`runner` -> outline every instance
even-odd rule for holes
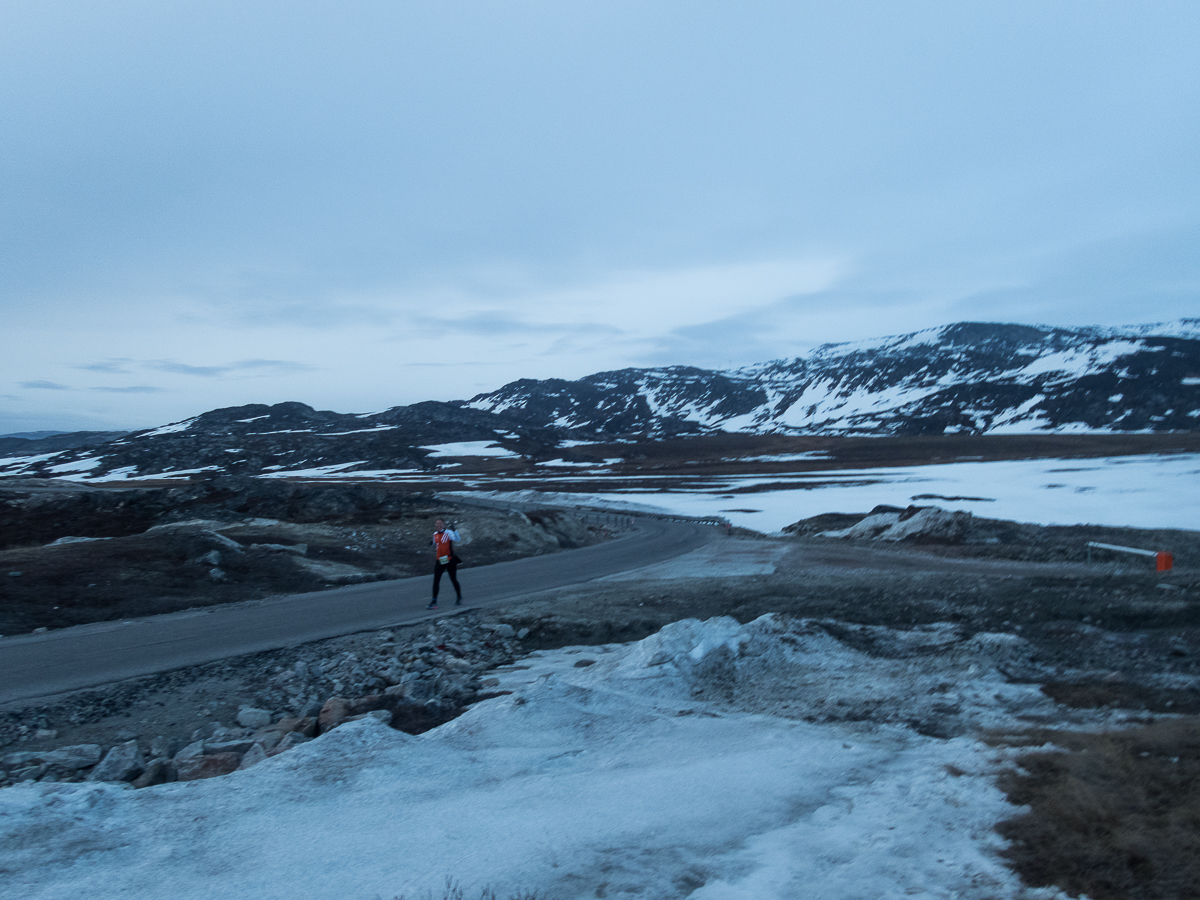
[[[431,543],[435,550],[435,562],[432,600],[426,609],[437,609],[440,582],[443,571],[448,572],[450,581],[456,592],[456,606],[462,605],[462,592],[456,576],[457,565],[461,561],[454,550],[454,544],[460,540],[459,532],[447,528],[445,520],[439,517],[435,524],[435,531]]]

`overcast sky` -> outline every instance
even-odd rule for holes
[[[292,400],[352,413],[423,400],[466,398],[519,377],[568,377],[632,365],[735,365],[802,354],[818,343],[903,332],[961,320],[1114,325],[1200,314],[1200,6],[1197,2],[901,2],[356,2],[5,2],[0,18],[0,431],[147,427],[223,406]]]

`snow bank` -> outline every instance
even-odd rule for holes
[[[487,883],[504,891],[537,889],[559,898],[625,897],[766,898],[1059,897],[1054,891],[1024,891],[998,858],[994,823],[1013,813],[991,781],[1000,756],[969,737],[969,730],[985,724],[1009,726],[1052,707],[1032,686],[1005,684],[992,665],[1025,652],[1019,638],[965,637],[951,626],[863,634],[883,650],[870,656],[816,624],[764,617],[743,627],[731,619],[679,622],[640,643],[538,653],[501,676],[512,694],[478,704],[457,720],[416,738],[367,720],[352,723],[246,771],[206,781],[171,784],[135,791],[98,783],[20,786],[0,792],[0,863],[9,893],[31,900],[115,898],[337,900],[437,893],[448,874],[472,894]],[[930,737],[903,722],[942,718],[954,738]]]

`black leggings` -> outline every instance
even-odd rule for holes
[[[456,592],[457,598],[461,600],[462,594],[460,586],[456,576],[457,564],[456,560],[445,564],[438,562],[435,563],[432,597],[435,601],[438,598],[440,581],[444,570],[448,573],[450,581]]]

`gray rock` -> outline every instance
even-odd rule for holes
[[[244,548],[239,543],[228,537],[212,530],[205,530],[201,534],[211,542],[228,551],[236,553],[243,552]]]
[[[235,740],[218,742],[209,741],[205,743],[205,753],[220,753],[231,752],[241,754],[245,753],[253,746],[255,742],[248,738],[244,738]]]
[[[502,638],[513,638],[516,634],[516,630],[510,625],[501,623],[482,626],[490,629],[493,633]]]
[[[901,541],[919,538],[950,542],[957,542],[962,538],[970,524],[972,516],[970,512],[950,511],[935,507],[927,507],[917,511],[880,534],[879,539],[885,541]]]
[[[219,550],[213,550],[199,557],[200,561],[214,567],[220,566],[223,558]]]
[[[65,747],[44,754],[43,760],[46,764],[59,766],[68,769],[79,769],[94,765],[101,759],[101,746],[94,744],[84,744]]]
[[[34,781],[41,777],[45,773],[48,768],[44,765],[34,765],[17,770],[14,774],[14,779],[19,782]]]
[[[43,752],[31,751],[20,751],[7,754],[0,758],[0,764],[7,768],[23,766],[42,760]]]
[[[393,711],[386,709],[377,709],[361,714],[349,717],[342,724],[369,718],[376,719],[386,725],[390,725],[393,718]]]
[[[297,732],[290,732],[283,737],[273,752],[281,752],[308,741],[312,739]]]
[[[286,545],[271,543],[265,543],[261,544],[251,544],[249,549],[256,550],[261,550],[271,552],[288,552],[303,556],[307,553],[307,544]]]
[[[897,512],[883,512],[867,516],[850,528],[825,532],[821,532],[820,536],[825,537],[849,539],[874,539],[900,521],[901,514]]]
[[[178,761],[198,756],[203,755],[205,751],[205,740],[201,739],[186,746],[175,754],[174,759]]]
[[[149,761],[144,772],[132,781],[132,787],[137,788],[142,788],[177,780],[177,773],[173,761],[165,758],[156,758]]]
[[[226,580],[227,576],[224,570],[215,567],[209,570],[209,576],[212,581],[219,582]]]
[[[323,706],[322,701],[313,701],[306,706],[301,712],[301,717],[308,718],[317,719]]]
[[[172,758],[175,754],[180,749],[177,741],[166,736],[158,735],[150,742],[150,754],[152,758]]]
[[[529,635],[530,631],[527,627],[523,627],[517,632],[516,636],[518,640],[523,640]]]
[[[87,777],[89,781],[122,782],[133,780],[145,770],[145,761],[135,739],[113,746]]]
[[[101,759],[101,748],[98,744],[68,746],[50,751],[25,751],[6,754],[0,761],[7,768],[26,766],[31,763],[43,763],[69,769],[76,769],[94,765]]]
[[[271,724],[273,720],[273,716],[269,711],[258,708],[246,706],[243,706],[238,709],[236,720],[239,725],[248,728],[263,728]]]
[[[267,758],[266,750],[261,744],[255,743],[244,753],[238,768],[241,769],[247,769],[257,764]]]

